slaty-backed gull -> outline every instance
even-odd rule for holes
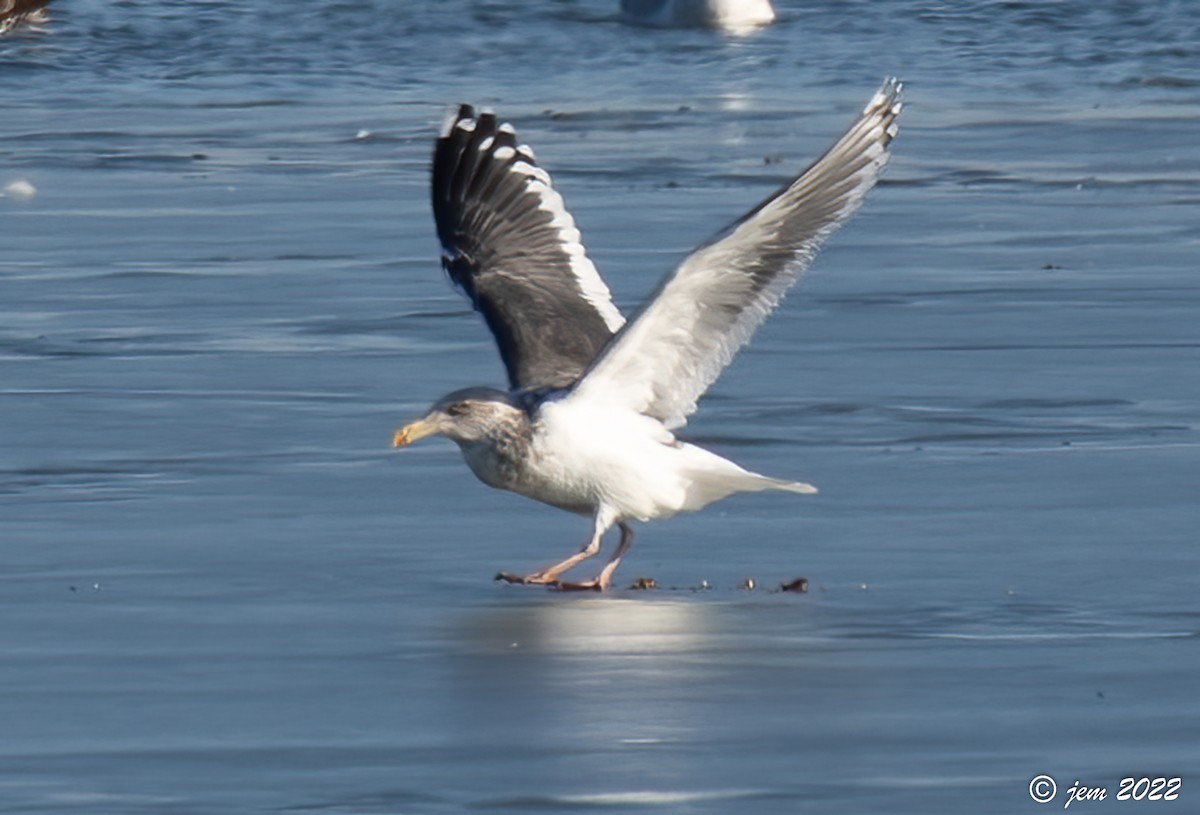
[[[885,83],[842,137],[805,171],[688,256],[627,323],[612,302],[608,288],[585,253],[577,230],[550,178],[509,126],[464,104],[436,142],[432,172],[433,207],[445,271],[479,311],[495,337],[509,380],[509,391],[477,386],[456,391],[437,401],[423,417],[395,431],[396,448],[439,433],[457,443],[470,469],[485,483],[591,518],[593,530],[581,550],[559,563],[527,575],[498,574],[508,582],[597,590],[607,588],[633,537],[629,520],[647,521],[698,509],[735,493],[777,490],[803,494],[817,492],[808,484],[759,475],[674,436],[705,391],[808,267],[826,238],[858,209],[888,160],[887,147],[896,134],[901,84],[893,78]],[[599,552],[603,535],[615,524],[621,540],[594,580],[565,582],[560,575]]]

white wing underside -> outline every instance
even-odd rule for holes
[[[683,426],[698,400],[809,266],[827,237],[858,210],[888,160],[887,146],[896,133],[895,120],[901,110],[899,81],[888,80],[842,137],[805,172],[715,238],[691,253],[597,358],[567,398],[629,409],[661,420],[669,429]]]

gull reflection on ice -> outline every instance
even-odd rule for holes
[[[712,609],[700,602],[554,596],[475,608],[455,626],[449,705],[465,726],[480,737],[489,733],[501,743],[520,731],[526,744],[557,745],[564,737],[577,743],[582,738],[608,745],[654,744],[684,738],[691,730],[686,688],[711,681],[712,664],[703,657],[713,644]]]
[[[467,636],[485,650],[516,650],[544,654],[587,654],[595,657],[642,654],[676,654],[696,650],[712,632],[706,622],[705,606],[695,603],[605,597],[559,600],[519,606],[494,607],[486,610],[484,618],[476,619]]]

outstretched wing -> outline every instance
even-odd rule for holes
[[[889,78],[842,137],[829,150],[799,176],[684,260],[585,374],[568,398],[592,400],[625,407],[659,419],[671,428],[684,425],[700,397],[809,266],[825,239],[857,210],[878,179],[888,157],[886,149],[896,133],[901,83]]]
[[[477,116],[473,108],[464,104],[449,122],[435,145],[432,173],[433,210],[442,250],[442,264],[454,284],[468,296],[494,334],[512,389],[564,387],[574,383],[624,321],[599,274],[586,255],[573,220],[547,173],[538,166],[531,149],[517,143],[512,126],[497,123],[495,115],[486,112]]]

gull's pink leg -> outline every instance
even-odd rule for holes
[[[559,582],[557,587],[561,590],[591,590],[600,591],[610,588],[612,584],[612,575],[619,564],[621,558],[631,545],[634,536],[632,529],[622,520],[618,524],[621,534],[620,541],[615,551],[598,576],[591,580],[578,583],[568,582]]]
[[[557,584],[559,575],[598,553],[603,535],[611,525],[611,521],[598,512],[594,520],[592,536],[577,553],[557,564],[537,572],[523,576],[500,571],[495,578],[511,583],[544,585]]]

